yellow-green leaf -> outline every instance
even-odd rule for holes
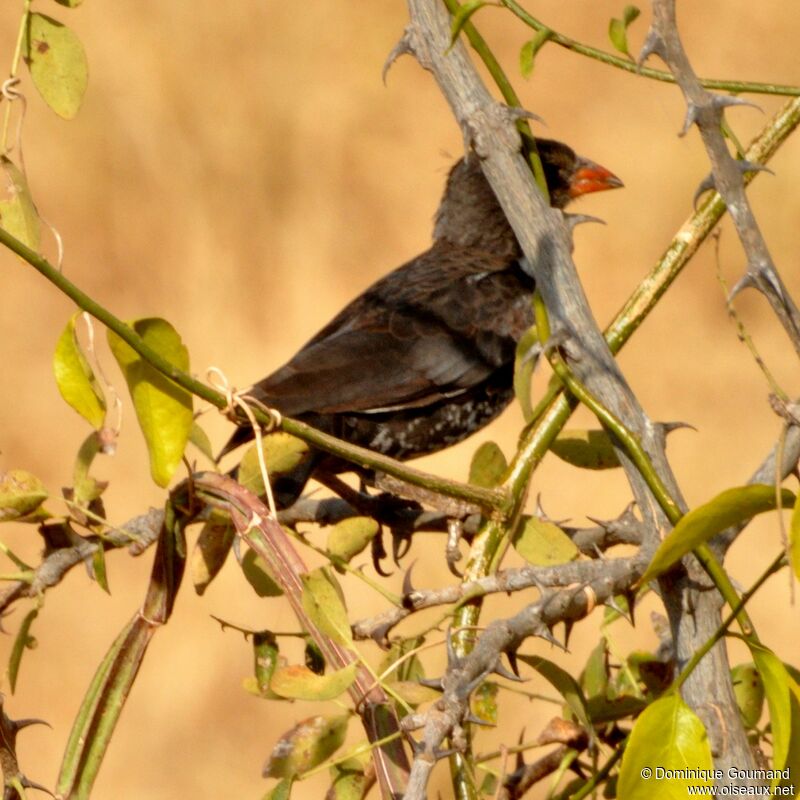
[[[202,595],[219,572],[227,559],[234,537],[234,528],[229,518],[212,518],[205,523],[199,535],[191,557],[190,568],[193,584],[197,595]]]
[[[49,495],[40,479],[25,470],[15,469],[4,473],[0,473],[0,522],[15,520],[25,516],[37,510]]]
[[[167,487],[182,459],[193,423],[191,394],[168,379],[140,357],[127,343],[109,330],[108,335],[110,348],[122,370],[131,395],[139,424],[145,438],[150,458],[151,477],[160,487]],[[176,330],[165,320],[158,318],[147,318],[134,321],[131,326],[150,348],[183,372],[189,372],[189,354]]]
[[[572,540],[555,524],[535,517],[526,517],[515,533],[512,542],[515,549],[529,563],[538,566],[545,566],[566,563],[578,557],[579,550]]]
[[[753,484],[725,490],[710,501],[685,514],[660,544],[641,582],[646,583],[656,577],[698,546],[729,527],[745,522],[754,516],[777,507],[775,486]],[[781,495],[783,507],[791,507],[796,499],[790,491],[783,489]]]
[[[593,727],[589,719],[586,698],[579,684],[569,673],[553,662],[542,657],[517,654],[517,658],[530,666],[546,679],[563,697],[578,721],[591,736],[593,733]],[[604,657],[604,648],[601,653]]]
[[[314,701],[323,701],[332,700],[343,694],[352,684],[355,679],[357,664],[353,662],[343,668],[323,675],[319,675],[303,665],[292,665],[278,668],[274,670],[269,684],[272,691],[284,698]]]
[[[441,692],[431,687],[426,686],[415,681],[409,681],[400,680],[396,681],[389,681],[384,685],[390,690],[392,695],[400,697],[404,702],[413,707],[429,702],[433,702],[441,697]]]
[[[248,549],[241,561],[241,568],[246,579],[259,597],[277,597],[283,594],[281,587],[276,580],[272,577],[266,564],[253,550]]]
[[[0,196],[0,225],[9,233],[34,250],[38,250],[40,241],[41,223],[25,177],[12,161],[5,156],[1,156],[0,161],[2,168],[3,187]]]
[[[264,769],[264,777],[280,777],[289,778],[300,774],[323,762],[343,744],[346,734],[349,718],[348,714],[335,717],[314,716],[302,721],[281,737],[275,746],[268,762]]]
[[[543,46],[553,35],[553,31],[549,29],[540,29],[534,37],[523,45],[520,52],[520,71],[523,78],[527,79],[531,76],[533,71],[535,58],[539,51]]]
[[[354,557],[363,551],[379,531],[379,523],[370,517],[353,517],[345,519],[334,525],[328,535],[327,548],[330,555],[348,562]]]
[[[679,778],[659,779],[657,770],[713,770],[713,764],[710,747],[705,728],[700,720],[677,694],[669,694],[648,706],[636,720],[623,758],[617,788],[617,797],[627,800],[685,800],[689,787],[712,785],[713,781],[695,777],[686,780]]]
[[[73,119],[79,110],[88,82],[88,65],[83,46],[74,32],[56,20],[40,13],[33,13],[29,15],[24,45],[24,53],[34,84],[49,107],[64,119]]]
[[[632,5],[627,5],[624,10],[622,19],[611,19],[609,26],[609,37],[613,46],[620,52],[626,55],[630,56],[627,38],[627,30],[630,25],[640,14],[639,9]]]
[[[601,470],[619,467],[620,463],[609,436],[604,430],[568,430],[559,435],[551,445],[550,450],[561,459],[574,466],[586,469]]]
[[[284,778],[264,796],[263,800],[289,800],[291,795],[291,791],[294,781],[294,777],[289,778]]]
[[[308,454],[308,444],[301,440],[285,432],[278,431],[263,437],[262,442],[262,451],[269,476],[291,472]],[[238,473],[238,482],[259,497],[265,490],[263,483],[258,456],[258,446],[255,442],[245,453],[241,460]]]
[[[15,691],[21,660],[25,650],[35,647],[35,640],[30,634],[30,629],[33,622],[38,615],[38,609],[32,609],[25,617],[21,624],[13,645],[7,670],[8,672],[9,686],[13,695]]]
[[[78,342],[75,325],[77,319],[81,312],[77,312],[70,318],[57,343],[53,363],[53,369],[57,385],[62,398],[93,427],[99,430],[104,424],[106,409],[105,398],[101,387]]]
[[[313,623],[325,634],[339,644],[346,646],[352,646],[352,634],[341,588],[330,570],[325,568],[319,568],[308,574],[301,575],[303,590],[301,600],[304,609]]]
[[[790,524],[789,545],[789,555],[792,569],[796,578],[800,579],[800,495],[797,496],[794,506]]]
[[[204,429],[198,425],[194,420],[190,431],[189,440],[210,462],[215,462],[213,449],[209,438]]]
[[[753,663],[745,663],[735,666],[731,671],[731,678],[736,699],[745,727],[750,729],[755,728],[761,717],[765,695],[763,682],[757,669]]]
[[[772,769],[781,771],[786,764],[791,738],[791,723],[792,711],[790,699],[790,685],[792,681],[786,667],[776,655],[769,650],[758,645],[748,642],[754,662],[762,681],[769,711],[772,737]]]
[[[493,488],[501,483],[508,467],[506,459],[500,447],[494,441],[487,441],[480,445],[472,457],[469,474],[469,483],[486,488]]]
[[[325,796],[325,800],[362,800],[368,788],[364,768],[364,764],[354,757],[344,762],[335,765],[330,769],[332,781],[331,785]]]
[[[497,698],[499,691],[499,687],[496,683],[490,682],[483,682],[474,692],[470,699],[470,706],[473,714],[478,718],[490,725],[497,725],[498,717],[498,711]]]

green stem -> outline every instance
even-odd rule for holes
[[[283,418],[280,425],[281,429],[325,451],[367,468],[386,473],[410,484],[428,489],[434,492],[466,501],[488,509],[499,509],[507,502],[505,491],[473,486],[426,473],[364,448],[352,445],[320,431],[298,420]],[[227,400],[224,395],[180,370],[145,343],[130,326],[124,323],[81,290],[45,259],[5,230],[0,227],[0,243],[10,249],[38,271],[80,307],[108,327],[136,351],[142,358],[175,383],[219,409],[227,408]],[[256,407],[252,409],[256,419],[263,424],[273,424],[271,417]]]
[[[676,83],[675,78],[670,72],[639,66],[629,59],[595,48],[583,44],[553,30],[531,15],[514,0],[499,0],[500,4],[506,7],[527,25],[537,31],[551,31],[550,40],[562,47],[606,64],[637,75],[667,83]],[[779,84],[744,81],[737,81],[701,78],[700,83],[704,88],[739,93],[751,93],[784,96],[800,96],[800,87]]]
[[[724,619],[712,637],[701,647],[696,651],[673,682],[671,689],[677,692],[702,659],[726,633],[733,622],[749,600],[771,575],[775,573],[783,566],[785,559],[785,553],[781,552],[766,569],[751,587],[741,597],[737,605],[731,608],[729,615]]]
[[[522,108],[522,103],[502,67],[494,55],[483,37],[471,22],[467,21],[462,28],[471,45],[483,62],[499,89],[507,105],[513,108]],[[549,191],[546,181],[542,164],[531,128],[526,119],[519,119],[516,123],[517,128],[522,136],[529,162],[538,186],[545,199],[549,205],[550,199]],[[458,0],[443,0],[451,14],[455,14],[461,6]]]

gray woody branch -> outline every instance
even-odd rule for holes
[[[781,279],[751,208],[745,191],[744,172],[760,168],[745,161],[736,161],[730,154],[721,129],[725,108],[733,105],[750,104],[739,98],[710,92],[703,88],[692,67],[679,36],[676,23],[675,0],[653,0],[653,20],[638,61],[640,65],[652,54],[658,54],[673,74],[683,93],[687,106],[682,136],[693,124],[697,126],[711,163],[713,185],[725,202],[746,255],[748,264],[746,273],[733,289],[730,300],[743,288],[754,287],[764,294],[784,327],[796,351],[800,354],[800,313]]]
[[[520,143],[510,111],[493,100],[479,78],[460,41],[450,48],[449,17],[439,0],[408,0],[410,23],[396,52],[410,52],[434,75],[468,141],[483,160],[481,165],[518,239],[546,305],[557,341],[562,345],[574,376],[607,408],[613,412],[638,438],[675,501],[685,508],[654,425],[644,413],[613,360],[592,317],[570,255],[571,239],[561,213],[548,207],[534,185],[533,178],[519,150]],[[753,766],[753,759],[735,702],[724,644],[716,645],[684,684],[684,698],[706,723],[719,768]],[[679,664],[684,663],[717,629],[721,604],[718,592],[705,590],[709,581],[694,558],[685,559],[684,568],[660,580],[661,593],[667,609]],[[645,549],[654,546],[657,530],[668,527],[666,519],[642,479],[623,451],[619,454],[649,534]],[[437,754],[432,744],[441,727],[426,728],[412,771],[411,784],[419,794],[408,793],[409,800],[422,797],[429,768]]]

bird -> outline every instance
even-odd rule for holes
[[[349,303],[284,365],[253,385],[246,393],[270,408],[347,441],[401,461],[424,456],[460,442],[495,419],[512,401],[515,353],[518,340],[533,323],[531,299],[536,284],[524,265],[518,242],[480,166],[480,157],[471,151],[452,166],[434,221],[433,240],[429,249],[384,276]],[[581,195],[623,186],[621,180],[601,165],[577,155],[569,146],[554,140],[536,139],[553,207],[562,209]],[[351,464],[313,449],[300,467],[272,482],[281,507],[290,505],[316,471],[334,474],[358,469]],[[217,459],[254,437],[252,428],[244,424],[235,431]]]

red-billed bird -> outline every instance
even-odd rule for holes
[[[266,405],[342,439],[401,460],[429,454],[463,440],[493,420],[512,400],[516,342],[533,323],[531,305],[534,281],[521,264],[521,250],[474,153],[458,161],[451,170],[435,220],[432,247],[382,278],[351,302],[282,367],[254,385],[248,392]],[[622,186],[621,181],[604,167],[576,155],[573,150],[561,142],[539,139],[537,143],[553,206],[562,209],[580,195]],[[277,482],[283,505],[298,495],[315,468],[333,473],[354,469],[345,462],[314,451],[301,469]],[[220,456],[254,437],[247,425],[237,429]]]

